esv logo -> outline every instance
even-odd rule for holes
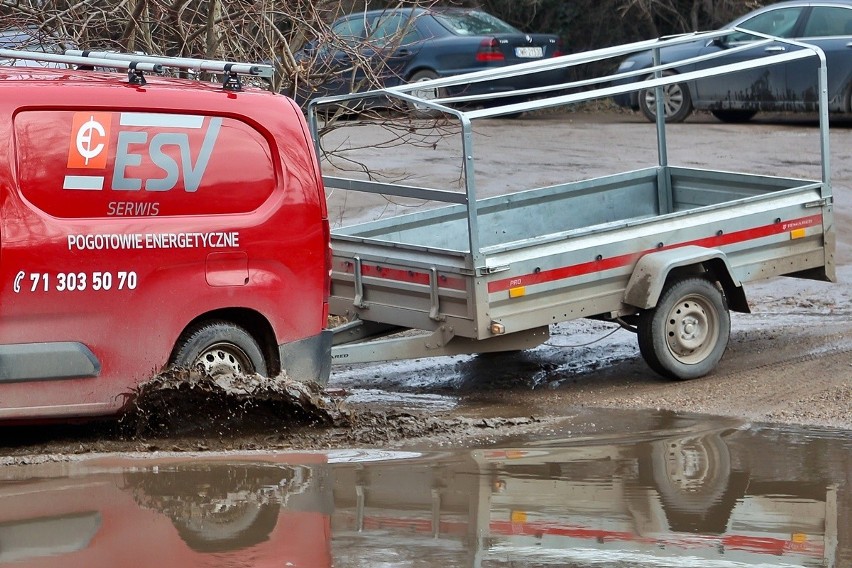
[[[112,191],[127,191],[166,192],[178,187],[191,194],[199,189],[221,130],[223,119],[219,117],[205,118],[204,116],[129,112],[115,113],[76,112],[73,116],[67,164],[69,171],[64,180],[63,189],[75,190],[102,191],[108,178]],[[108,167],[110,153],[114,153],[111,171]],[[113,133],[113,117],[117,117],[117,124]]]
[[[72,125],[72,133],[68,156],[68,168],[79,169],[105,169],[108,155],[107,151],[110,138],[110,132],[112,117],[112,113],[85,113],[79,112],[74,114]]]

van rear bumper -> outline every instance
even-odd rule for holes
[[[324,386],[328,383],[330,375],[332,338],[333,334],[331,330],[323,330],[319,334],[300,340],[284,344],[278,346],[282,370],[289,378],[302,382],[308,382],[312,381]]]

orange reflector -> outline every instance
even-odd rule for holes
[[[525,450],[506,450],[505,454],[507,459],[518,459],[526,457],[530,453]]]
[[[511,513],[511,523],[525,523],[528,517],[526,513],[522,511],[514,511],[514,509]]]
[[[799,544],[804,543],[807,541],[807,535],[802,533],[792,533],[791,538],[792,542],[795,543]]]
[[[806,232],[804,228],[800,228],[790,231],[791,239],[796,239],[801,238],[805,236]]]
[[[510,288],[509,290],[509,294],[510,298],[515,298],[524,296],[526,292],[525,291],[525,286],[520,286],[522,287]]]

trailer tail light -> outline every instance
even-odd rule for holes
[[[505,57],[500,48],[500,44],[496,38],[483,39],[476,54],[476,60],[480,62],[485,62],[504,61]]]
[[[528,514],[524,511],[512,510],[510,513],[510,519],[513,524],[520,524],[528,522]]]

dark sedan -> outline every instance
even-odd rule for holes
[[[817,61],[812,57],[782,64],[676,84],[664,86],[664,108],[667,122],[680,122],[689,116],[693,109],[708,110],[720,120],[730,122],[745,122],[761,111],[812,111],[817,109]],[[732,22],[726,28],[736,27],[786,39],[794,39],[816,45],[823,49],[827,58],[829,112],[850,113],[850,94],[852,90],[852,1],[835,0],[811,1],[794,0],[770,5],[754,11]],[[736,32],[722,38],[695,42],[660,50],[661,63],[666,64],[746,45],[761,38],[746,33]],[[656,98],[654,88],[615,97],[619,105],[641,110],[650,121],[656,120]],[[713,64],[732,63],[799,49],[791,44],[775,42],[757,48],[734,52]],[[644,52],[622,61],[619,73],[652,67],[652,52]],[[679,73],[700,69],[703,64],[699,62],[672,68],[664,73]],[[650,75],[641,75],[631,80],[644,79]]]
[[[525,33],[481,10],[454,8],[368,10],[337,19],[331,26],[331,37],[325,42],[311,42],[297,54],[297,60],[311,70],[312,84],[299,89],[296,94],[301,103],[318,96],[336,95],[421,81],[553,57],[561,55],[559,39],[557,35]],[[509,93],[515,90],[557,84],[565,81],[563,70],[470,84],[446,90],[419,91],[414,94],[423,98],[491,93]]]

